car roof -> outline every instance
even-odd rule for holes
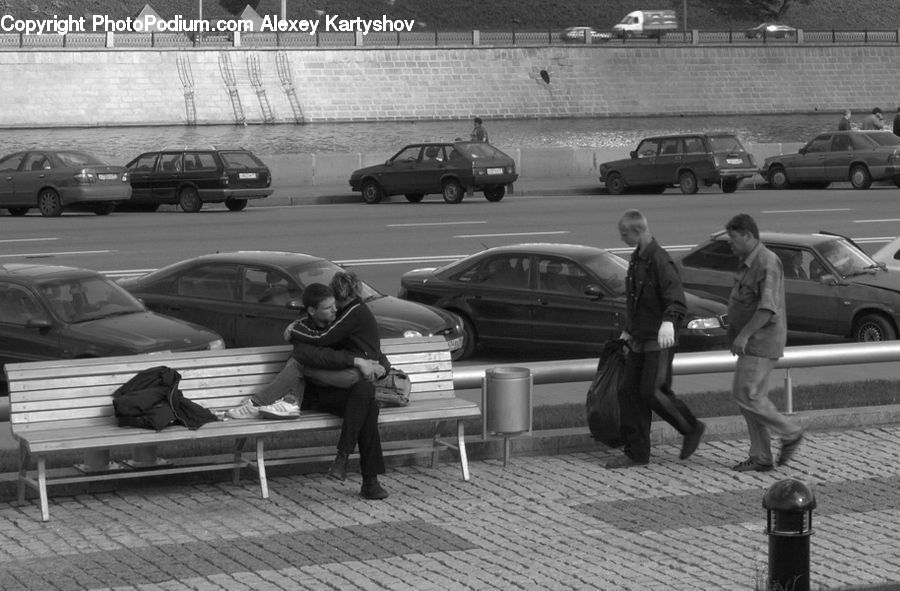
[[[732,137],[737,137],[737,133],[726,131],[712,131],[710,132],[693,132],[678,134],[665,135],[642,138],[641,141],[667,139],[674,139],[688,137],[721,137],[725,136]]]
[[[600,253],[609,252],[601,248],[585,245],[561,243],[522,243],[489,248],[477,254],[489,253],[492,254],[500,254],[514,252],[532,254],[552,254],[564,256],[578,257],[583,256],[593,256]]]
[[[803,246],[813,246],[838,239],[845,238],[842,236],[824,233],[811,233],[807,234],[769,231],[764,231],[760,233],[760,240],[765,243],[773,242],[778,243],[793,244]],[[718,240],[727,240],[727,234],[725,230],[722,230],[713,234],[712,238]]]
[[[28,281],[54,279],[65,279],[77,277],[100,275],[98,272],[84,268],[53,265],[46,265],[19,263],[10,263],[8,264],[0,265],[0,277],[11,279],[19,279]]]
[[[181,262],[183,263],[200,261],[209,262],[229,262],[241,264],[256,264],[261,263],[284,267],[291,267],[310,262],[325,260],[321,257],[300,253],[281,251],[265,251],[261,250],[253,251],[248,250],[201,255]]]

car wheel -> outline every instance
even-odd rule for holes
[[[104,203],[93,206],[93,210],[96,215],[101,216],[105,216],[110,214],[114,211],[116,207],[116,203]]]
[[[419,193],[415,194],[406,194],[405,196],[408,202],[413,203],[419,203],[424,199],[424,194]]]
[[[456,311],[461,320],[463,341],[463,346],[455,354],[459,356],[453,361],[467,359],[474,355],[477,345],[477,333],[471,320],[466,316]]]
[[[63,210],[61,200],[58,193],[54,190],[48,188],[41,191],[38,196],[38,208],[43,216],[48,217],[57,217],[61,215]]]
[[[381,202],[383,198],[383,193],[379,184],[373,180],[366,180],[362,185],[362,196],[366,204],[376,204]]]
[[[723,179],[721,182],[721,188],[724,193],[734,193],[736,190],[739,182],[735,179]]]
[[[852,334],[854,340],[858,342],[876,342],[887,341],[896,339],[896,332],[890,321],[883,316],[876,314],[871,314],[860,317],[854,324]]]
[[[444,202],[454,204],[461,202],[464,196],[463,189],[458,181],[451,179],[444,182],[442,191]]]
[[[620,195],[624,193],[625,189],[625,185],[623,177],[618,173],[613,172],[608,175],[606,181],[606,188],[609,193],[615,195]]]
[[[202,206],[202,202],[196,189],[193,187],[187,186],[189,187],[183,187],[179,193],[179,205],[183,211],[191,213],[199,212]]]
[[[868,189],[872,183],[872,178],[866,166],[860,164],[853,166],[850,170],[850,182],[855,189]]]
[[[895,177],[894,179],[894,183],[899,189],[900,187],[900,177]]]
[[[784,168],[780,166],[775,166],[770,169],[768,175],[768,182],[773,188],[781,190],[790,188],[790,184]]]
[[[29,207],[11,207],[7,209],[11,216],[15,216],[18,217],[26,215],[30,209]]]
[[[247,199],[232,199],[224,201],[228,210],[235,212],[238,212],[243,210],[247,207],[248,201]]]
[[[501,185],[498,186],[486,187],[483,192],[486,199],[490,202],[496,202],[501,201],[505,194],[505,187]]]
[[[698,190],[698,185],[696,177],[691,171],[683,171],[679,176],[679,185],[683,194],[695,194]]]

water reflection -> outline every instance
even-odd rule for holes
[[[330,152],[392,152],[407,143],[422,141],[442,141],[468,137],[472,127],[469,120],[445,121],[402,121],[359,123],[331,123],[230,126],[225,125],[192,127],[182,126],[110,127],[36,129],[0,129],[0,145],[2,154],[35,147],[60,147],[81,149],[92,152],[112,163],[123,163],[142,152],[166,147],[243,146],[259,154]],[[571,119],[485,120],[493,144],[505,149],[536,147],[597,147],[634,146],[642,137],[658,134],[724,130],[736,132],[745,142],[760,143],[806,141],[819,132],[834,128],[840,113],[818,114],[607,118]]]

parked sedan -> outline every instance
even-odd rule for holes
[[[286,326],[297,318],[302,306],[300,300],[304,286],[315,282],[328,284],[341,267],[321,257],[289,252],[247,251],[205,255],[178,262],[141,277],[122,281],[124,287],[143,300],[150,309],[208,327],[223,335],[228,347],[244,347],[283,344],[282,334]],[[464,344],[458,318],[444,311],[382,294],[363,282],[363,298],[376,317],[382,338],[433,336],[445,336],[454,355],[461,353]]]
[[[900,273],[900,237],[896,237],[872,254],[872,258],[877,262],[884,265],[889,270]]]
[[[125,167],[108,165],[94,156],[79,151],[57,150],[33,150],[14,153],[0,159],[0,207],[5,207],[13,217],[26,215],[31,208],[37,208],[44,217],[60,216],[65,208],[87,209],[99,215],[107,215],[112,212],[118,202],[127,201],[131,195],[131,188]]]
[[[827,233],[799,234],[767,232],[760,236],[765,245],[780,257],[784,267],[788,330],[844,336],[860,342],[893,340],[897,338],[900,321],[900,272],[886,270],[847,238]],[[727,299],[739,261],[729,246],[726,233],[721,231],[676,261],[686,287],[707,292]]]
[[[735,135],[724,133],[711,133],[653,137],[642,140],[636,150],[632,151],[629,158],[601,164],[599,179],[604,183],[609,193],[619,195],[630,189],[661,194],[667,187],[677,185],[684,194],[695,194],[701,186],[720,185],[724,193],[735,192],[740,180],[751,176],[757,172],[752,156]]]
[[[491,144],[479,142],[456,142],[452,143],[428,143],[407,145],[383,164],[362,168],[353,172],[349,181],[352,191],[361,191],[365,203],[377,204],[386,196],[404,194],[409,202],[419,203],[426,194],[440,193],[446,203],[460,203],[467,190],[482,191],[487,200],[493,202],[500,201],[505,195],[506,187],[518,178],[514,160]]]
[[[564,244],[520,244],[487,249],[440,268],[417,269],[402,275],[400,297],[449,310],[462,318],[466,347],[463,357],[471,355],[477,345],[510,348],[526,348],[574,351],[596,354],[604,342],[619,337],[625,312],[627,260],[601,249],[587,246]],[[726,305],[687,293],[689,313],[679,333],[679,340],[683,349],[723,348],[726,344],[725,317]]]
[[[874,181],[891,180],[900,187],[900,139],[889,131],[852,130],[848,131],[834,131],[820,134],[799,149],[798,153],[770,157],[766,159],[760,171],[773,188],[786,189],[798,186],[825,188],[832,182],[850,182],[855,189],[868,189]]]
[[[218,334],[203,327],[148,311],[143,304],[114,282],[97,272],[79,268],[28,264],[0,264],[0,363],[107,356],[167,351],[186,351],[224,348],[224,342]]]

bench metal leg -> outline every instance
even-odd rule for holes
[[[469,474],[467,456],[465,444],[465,437],[464,420],[457,420],[457,431],[458,449],[463,479],[465,481],[469,481]]]
[[[432,461],[431,465],[432,469],[438,468],[439,460],[439,456],[441,449],[444,445],[441,440],[439,431],[441,422],[437,421],[434,424],[432,451]]]
[[[39,494],[42,520],[43,522],[49,521],[48,497],[47,493],[46,476],[46,466],[44,457],[39,457],[37,461],[38,481]]]
[[[20,443],[19,454],[19,471],[17,485],[17,500],[19,505],[24,505],[25,501],[25,490],[28,468],[30,465],[30,454],[24,443]]]
[[[261,495],[263,499],[268,499],[269,496],[265,466],[264,453],[264,440],[261,436],[256,439],[256,460],[259,480],[260,482]]]
[[[245,446],[247,438],[243,437],[236,440],[233,457],[233,484],[238,486],[240,479],[240,474],[243,463],[242,453]]]

